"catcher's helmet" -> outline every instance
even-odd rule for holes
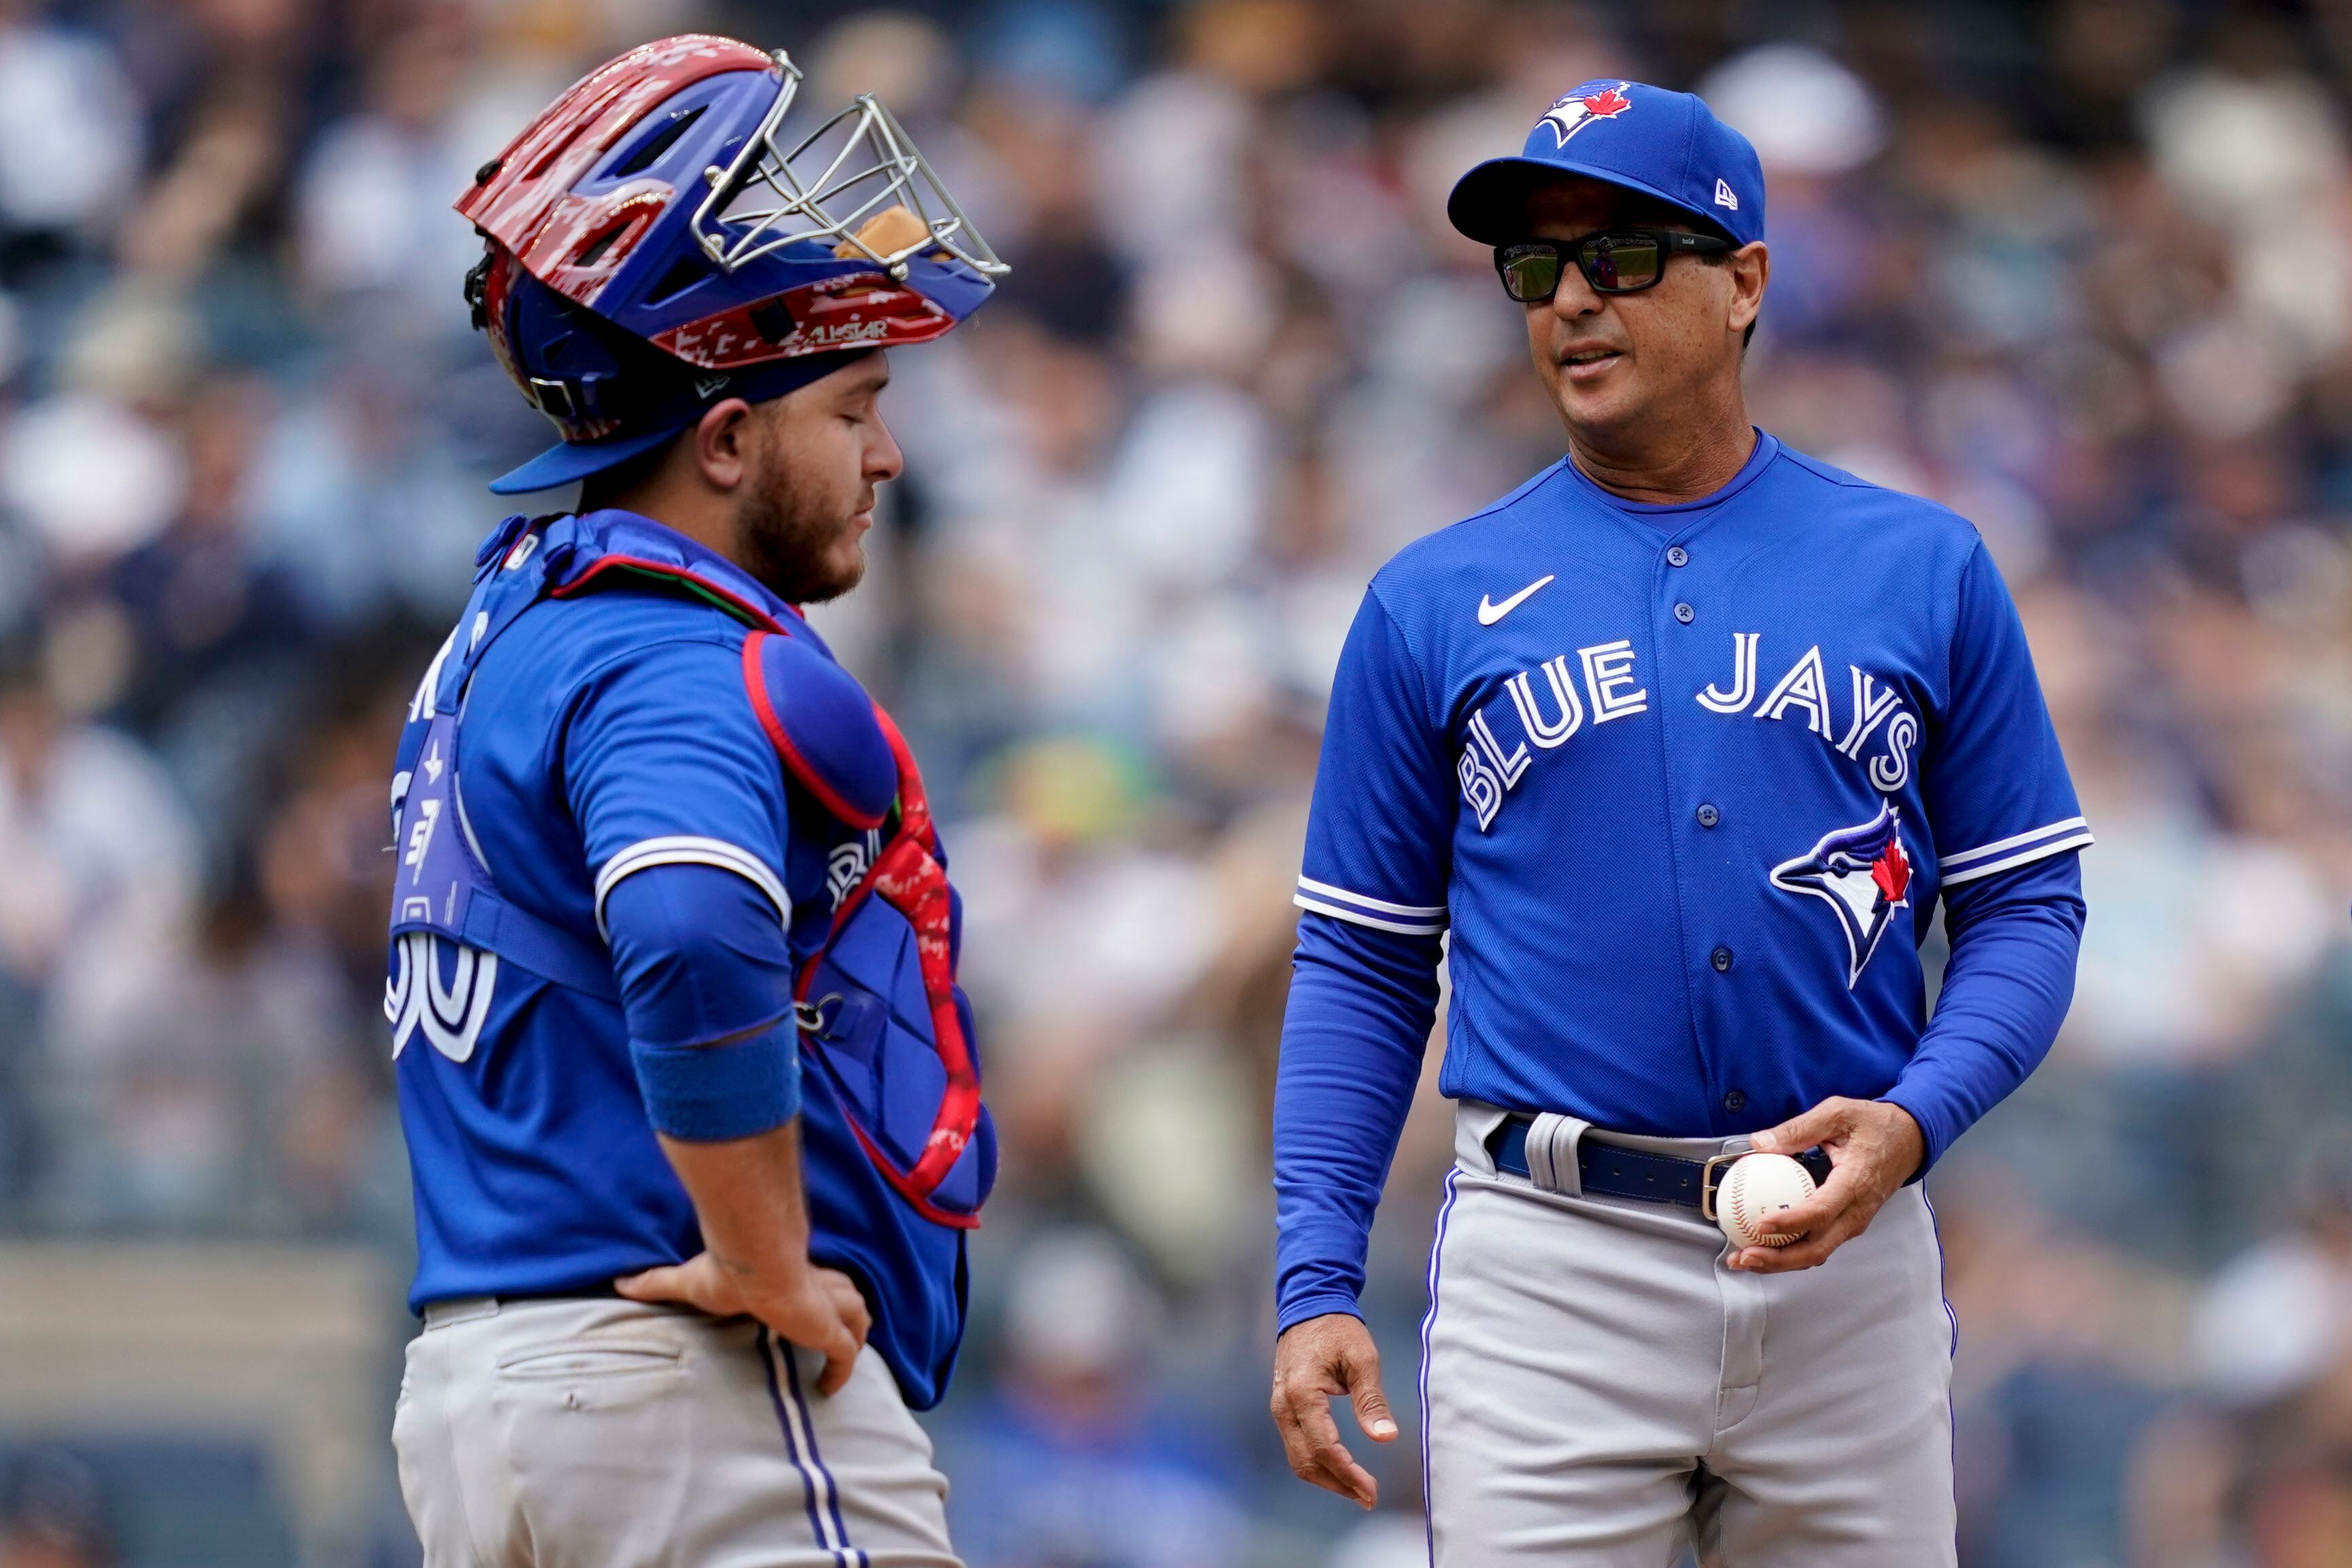
[[[858,352],[938,338],[979,306],[1006,271],[887,110],[867,94],[796,140],[782,131],[802,77],[788,58],[730,39],[688,34],[640,47],[605,64],[567,90],[478,175],[455,206],[487,239],[485,259],[467,277],[467,298],[504,370],[562,432],[563,443],[491,484],[499,494],[549,488],[602,470],[660,445],[721,397],[772,398],[820,377]]]

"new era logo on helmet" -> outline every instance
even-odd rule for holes
[[[693,385],[697,397],[707,400],[728,385],[731,378],[725,373],[694,378]]]
[[[1735,211],[1738,210],[1739,203],[1737,195],[1723,179],[1719,178],[1716,181],[1714,200],[1715,204]]]
[[[1552,126],[1561,145],[1593,120],[1617,118],[1634,106],[1627,91],[1633,84],[1622,80],[1614,82],[1589,82],[1570,90],[1553,104],[1540,120]]]

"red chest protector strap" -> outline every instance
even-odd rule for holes
[[[971,1145],[982,1117],[979,1068],[955,986],[951,896],[923,785],[908,747],[892,720],[839,665],[786,634],[753,632],[743,650],[746,684],[755,712],[787,769],[831,815],[861,831],[884,826],[896,805],[896,821],[868,870],[838,903],[823,944],[796,968],[794,997],[803,1014],[803,1040],[836,1079],[849,1124],[876,1168],[926,1219],[963,1229],[978,1225],[977,1191],[970,1180],[949,1181]],[[828,1061],[828,1037],[808,1020],[823,1014],[811,994],[826,967],[846,971],[856,961],[843,937],[877,900],[900,915],[910,933],[925,1016],[921,1033],[943,1079],[928,1131],[908,1124],[904,1100],[877,1089],[870,1095],[857,1092],[842,1063]],[[885,997],[892,989],[887,976],[851,976]],[[943,1183],[974,1195],[970,1209],[941,1191]],[[888,1071],[908,1077],[904,1059]],[[924,1062],[922,1082],[935,1070]]]

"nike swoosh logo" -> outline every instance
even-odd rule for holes
[[[1477,609],[1477,619],[1482,626],[1493,626],[1532,595],[1555,580],[1555,574],[1547,574],[1511,595],[1499,604],[1493,603],[1483,594]]]

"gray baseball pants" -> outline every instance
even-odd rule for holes
[[[945,1479],[878,1353],[864,1349],[848,1385],[828,1398],[814,1389],[823,1362],[748,1319],[715,1320],[691,1311],[612,1299],[456,1302],[431,1308],[424,1332],[411,1343],[393,1427],[403,1491],[431,1568],[961,1568],[945,1531]]]
[[[1931,1213],[1916,1185],[1898,1191],[1864,1231],[1816,1269],[1768,1277],[1727,1270],[1726,1239],[1695,1209],[1580,1194],[1574,1147],[1588,1127],[1570,1117],[1541,1117],[1528,1138],[1531,1179],[1497,1172],[1484,1143],[1504,1113],[1465,1102],[1432,1258],[1422,1377],[1424,1479],[1433,1568],[1669,1568],[1692,1546],[1704,1568],[1952,1568],[1956,1559],[1949,1394],[1954,1327],[1941,1293],[1941,1256]],[[1745,1142],[1610,1137],[1609,1141],[1696,1160],[1745,1147]]]

